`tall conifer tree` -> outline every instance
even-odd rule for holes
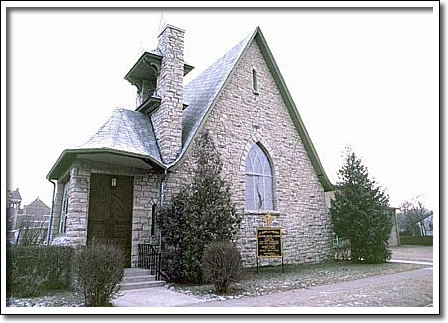
[[[388,244],[392,225],[391,218],[391,211],[389,207],[389,198],[380,188],[375,186],[375,182],[369,179],[369,175],[367,169],[356,156],[353,152],[348,149],[344,164],[338,173],[339,177],[339,181],[336,186],[335,197],[332,201],[330,210],[334,231],[341,238],[349,239],[351,247],[351,252],[352,260],[356,262],[377,263],[384,262],[390,258],[390,250]]]

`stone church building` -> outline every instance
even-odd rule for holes
[[[48,179],[57,181],[52,222],[52,244],[84,245],[97,236],[111,238],[123,247],[128,257],[127,266],[135,266],[137,259],[137,245],[141,243],[159,244],[160,236],[156,226],[157,209],[172,198],[182,184],[190,181],[195,165],[192,154],[197,137],[206,130],[214,141],[223,162],[223,176],[230,184],[233,200],[244,214],[237,240],[245,265],[252,266],[256,264],[256,228],[264,225],[263,218],[268,214],[273,217],[272,226],[282,227],[282,245],[285,263],[321,262],[332,258],[332,227],[326,205],[325,193],[333,190],[301,118],[263,35],[259,27],[184,87],[182,78],[194,68],[184,61],[184,30],[166,24],[158,37],[157,49],[143,53],[124,78],[138,89],[138,104],[135,110],[115,109],[108,121],[84,144],[76,148],[64,150],[47,175]]]

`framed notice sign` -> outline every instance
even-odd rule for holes
[[[256,229],[257,243],[257,257],[264,257],[268,258],[277,257],[282,257],[282,232],[280,227],[261,227]]]

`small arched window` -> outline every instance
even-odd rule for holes
[[[246,161],[246,209],[251,210],[274,210],[273,175],[272,168],[268,157],[259,144],[255,144],[249,152]]]
[[[252,74],[253,78],[253,89],[254,93],[258,94],[258,87],[257,72],[254,68],[252,71],[253,75]]]
[[[154,236],[156,232],[157,218],[157,205],[155,204],[154,203],[152,207],[151,222],[151,236]]]

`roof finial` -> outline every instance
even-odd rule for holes
[[[143,43],[144,42],[140,41],[139,49],[139,53],[140,55],[145,52],[145,47],[144,49]]]
[[[166,21],[163,15],[163,13],[162,13],[159,21],[158,32],[159,35],[162,31],[162,30],[166,23]]]

